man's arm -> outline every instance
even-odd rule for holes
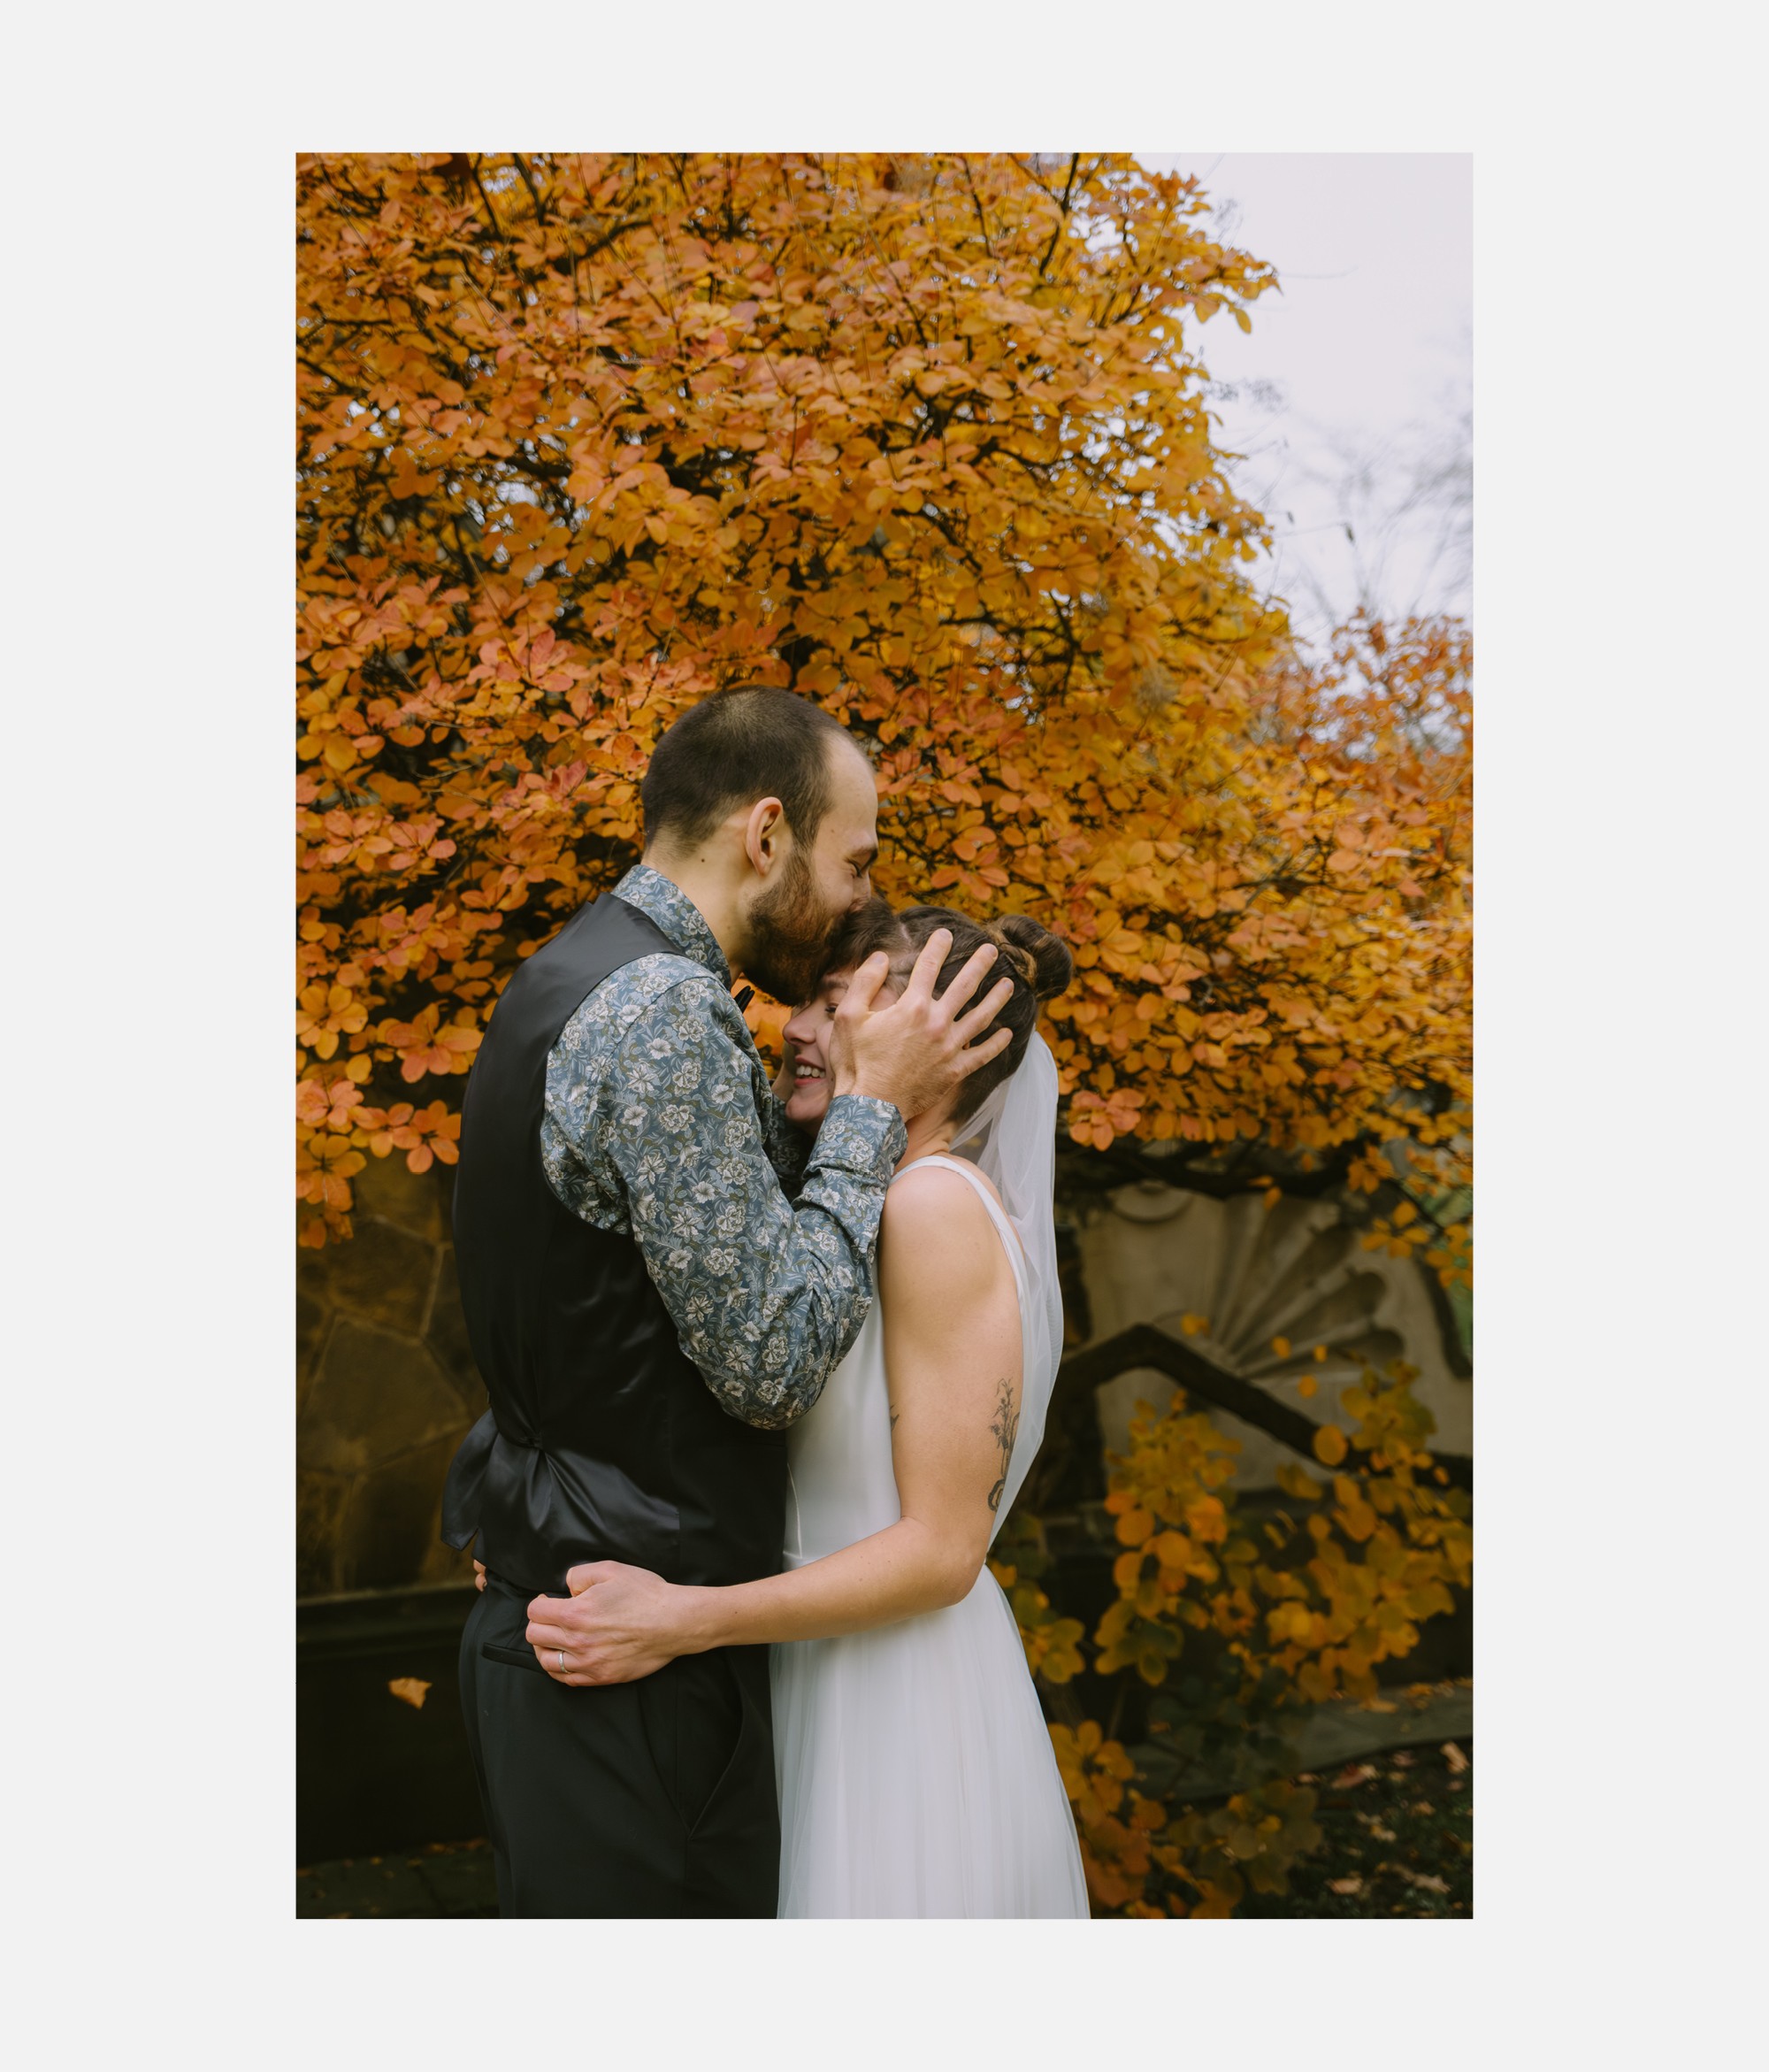
[[[596,1109],[602,1151],[623,1183],[631,1230],[680,1335],[682,1346],[728,1412],[750,1424],[776,1430],[808,1410],[859,1330],[876,1293],[874,1254],[884,1195],[906,1139],[901,1117],[887,1102],[851,1095],[833,1100],[793,1202],[785,1198],[755,1109],[750,1057],[721,1018],[737,1010],[712,981],[685,975],[631,1023],[614,1049]]]
[[[535,1598],[526,1636],[549,1676],[577,1685],[646,1677],[677,1655],[717,1647],[824,1638],[858,1631],[956,1603],[975,1587],[983,1569],[1016,1439],[1020,1401],[1021,1324],[1012,1266],[976,1193],[960,1176],[932,1168],[907,1174],[892,1192],[885,1219],[880,1284],[892,1415],[892,1457],[902,1516],[891,1525],[815,1562],[741,1585],[706,1588],[670,1585],[651,1572],[613,1562],[581,1564],[570,1571],[571,1599]]]

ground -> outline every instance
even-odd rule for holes
[[[1320,1792],[1316,1817],[1325,1835],[1322,1848],[1294,1868],[1290,1893],[1275,1898],[1250,1893],[1237,1910],[1239,1918],[1467,1918],[1472,1914],[1472,1745],[1455,1743],[1380,1754],[1305,1779]],[[489,1917],[497,1912],[491,1850],[482,1839],[314,1865],[297,1871],[297,1918]]]
[[[416,1850],[324,1862],[297,1870],[297,1919],[492,1917],[498,1912],[492,1851],[483,1838],[451,1845],[431,1845]]]
[[[1403,1749],[1374,1755],[1305,1779],[1319,1792],[1315,1817],[1325,1836],[1321,1848],[1293,1867],[1289,1893],[1275,1897],[1250,1893],[1237,1910],[1239,1918],[1468,1918],[1472,1914],[1472,1746],[1450,1741],[1439,1748]]]

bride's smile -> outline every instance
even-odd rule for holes
[[[829,1108],[831,1063],[828,1048],[835,1011],[846,990],[847,973],[827,975],[813,996],[785,1023],[783,1033],[793,1057],[793,1079],[785,1097],[786,1115],[798,1127],[814,1132]]]

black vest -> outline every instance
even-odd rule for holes
[[[558,1201],[544,1172],[540,1147],[548,1054],[586,997],[609,973],[641,956],[679,949],[637,909],[610,895],[586,907],[511,977],[494,1011],[466,1087],[453,1213],[459,1281],[470,1340],[491,1402],[449,1467],[442,1512],[443,1539],[460,1548],[478,1535],[477,1556],[497,1574],[532,1591],[564,1594],[566,1570],[577,1562],[610,1558],[641,1565],[678,1583],[725,1585],[777,1572],[782,1564],[786,1434],[750,1428],[724,1413],[681,1344],[633,1238],[591,1226]]]

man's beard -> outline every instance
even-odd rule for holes
[[[761,898],[752,910],[753,948],[745,961],[745,975],[776,1001],[795,1007],[809,998],[820,977],[842,914],[829,914],[818,900],[808,865],[796,848],[786,859],[779,884]]]

